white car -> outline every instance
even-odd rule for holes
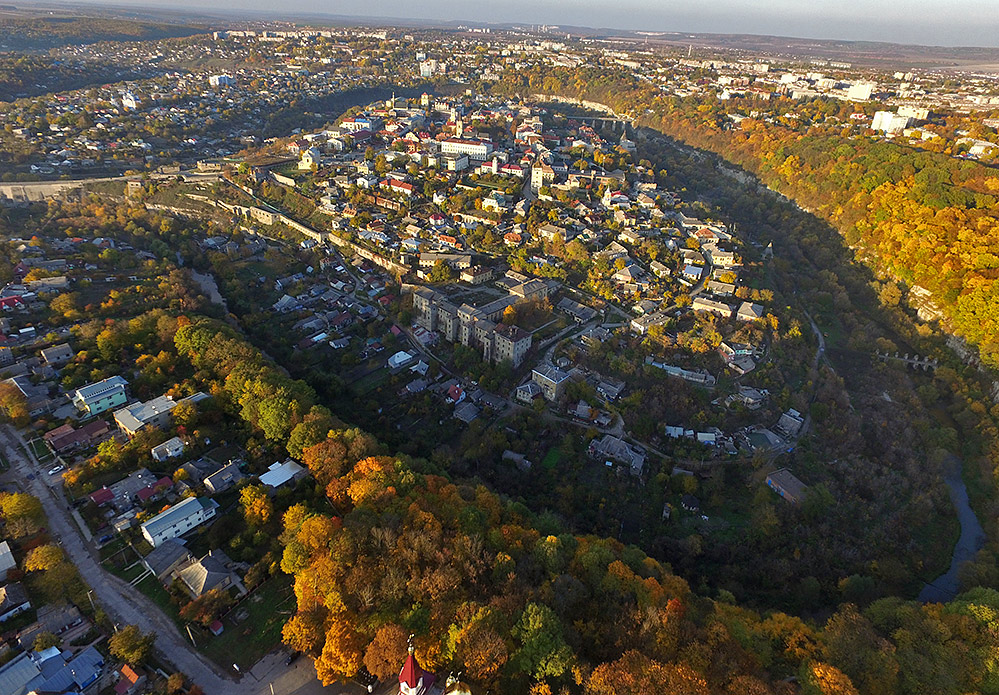
[[[60,464],[49,470],[48,473],[50,475],[54,475],[64,470],[64,466]]]

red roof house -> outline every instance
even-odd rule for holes
[[[115,499],[114,493],[109,489],[105,487],[90,493],[89,497],[97,506],[102,506],[111,502]]]

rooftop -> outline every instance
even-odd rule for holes
[[[174,505],[147,521],[142,526],[151,536],[155,536],[159,531],[175,524],[180,520],[192,515],[203,509],[217,508],[218,504],[210,499],[190,497]]]

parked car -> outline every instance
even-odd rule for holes
[[[47,471],[49,475],[54,475],[64,470],[64,465],[60,464]]]
[[[289,666],[297,660],[301,655],[301,651],[294,651],[289,654],[285,660],[285,666]]]

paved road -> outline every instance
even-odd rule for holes
[[[37,463],[25,456],[19,448],[24,442],[19,432],[8,424],[0,427],[0,446],[11,465],[11,474],[23,489],[39,498],[48,519],[49,531],[74,563],[93,590],[95,599],[118,625],[133,624],[139,626],[142,631],[156,635],[155,648],[162,659],[172,664],[211,695],[270,695],[272,683],[275,695],[318,695],[324,693],[342,693],[346,695],[360,695],[363,691],[356,683],[324,688],[317,679],[312,661],[304,657],[288,668],[284,664],[285,652],[277,649],[255,665],[250,674],[239,680],[235,680],[193,649],[174,623],[134,587],[104,570],[94,559],[64,501],[58,486]],[[30,481],[27,476],[33,473],[36,477]]]

